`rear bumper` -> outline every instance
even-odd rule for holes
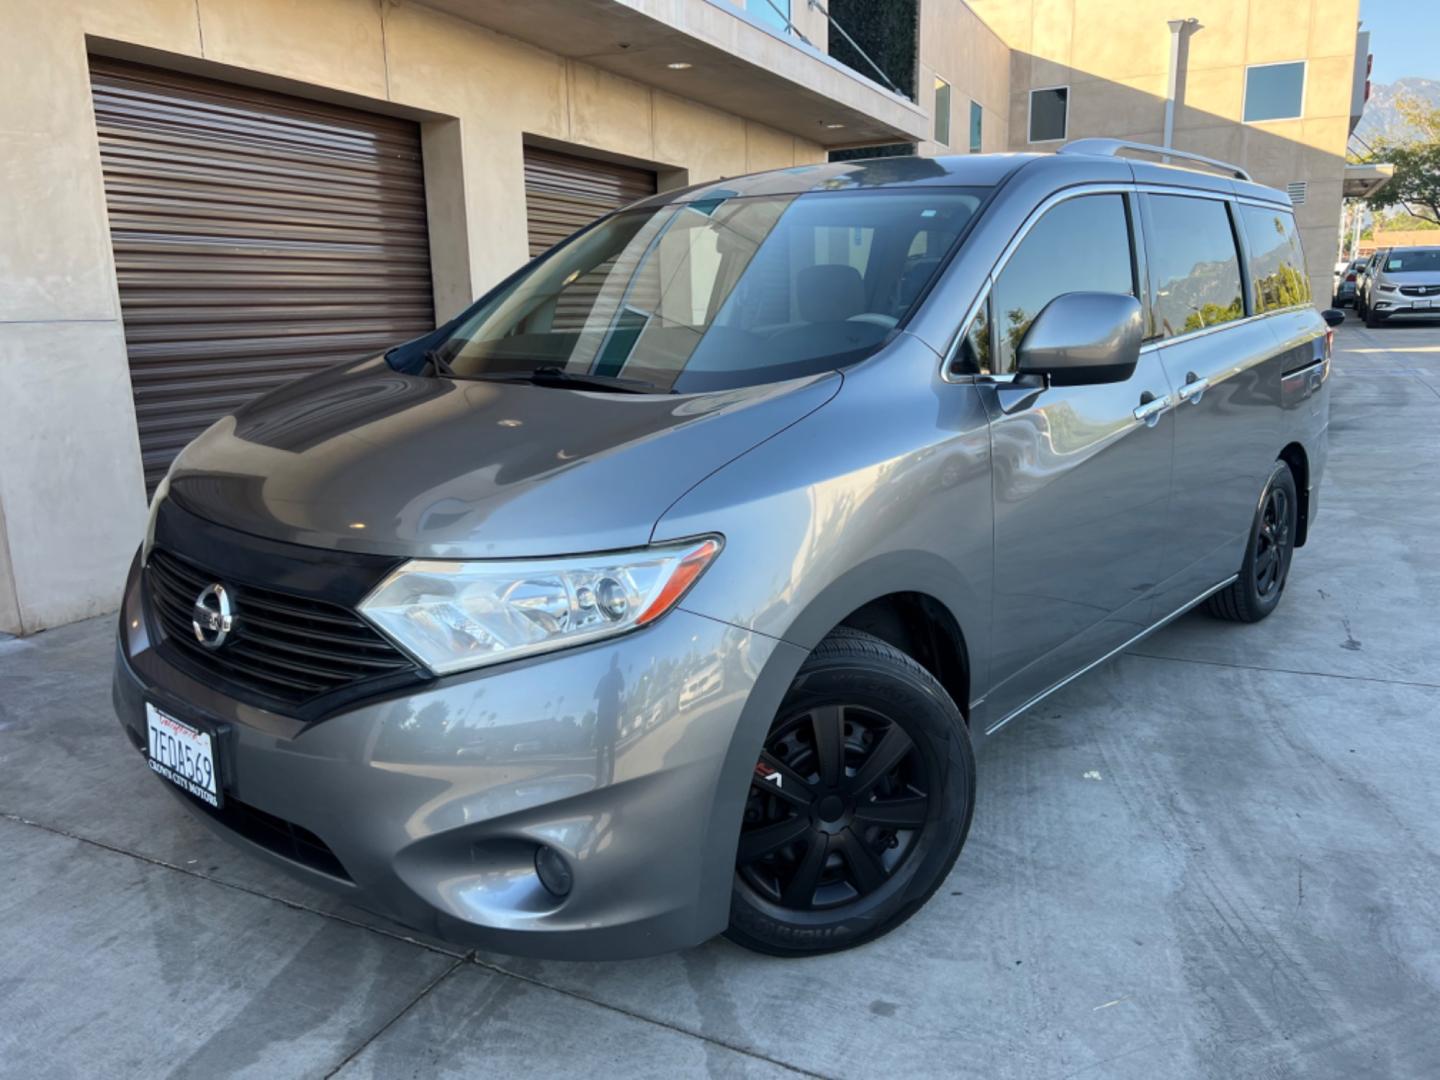
[[[585,959],[639,956],[694,945],[726,926],[735,846],[748,780],[765,729],[804,651],[680,609],[643,631],[605,643],[438,681],[420,691],[369,702],[309,724],[228,699],[168,664],[150,642],[136,572],[132,572],[122,609],[113,694],[117,714],[138,749],[144,749],[145,701],[214,731],[226,806],[218,814],[174,789],[182,803],[225,838],[317,886],[427,933],[464,944],[512,954]],[[563,899],[546,890],[534,867],[540,845],[555,849],[572,872],[573,888]]]

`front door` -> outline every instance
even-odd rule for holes
[[[1126,382],[1106,385],[1058,387],[1028,392],[999,380],[983,391],[991,417],[995,550],[995,580],[991,643],[992,685],[987,697],[987,725],[992,728],[1049,688],[1145,629],[1163,545],[1170,491],[1173,424],[1169,386],[1158,355],[1150,349]],[[1055,296],[1076,290],[1139,294],[1128,196],[1116,191],[1068,197],[1043,213],[995,277],[985,316],[995,323],[993,369],[1000,380],[1014,373],[1018,344],[1035,316]]]

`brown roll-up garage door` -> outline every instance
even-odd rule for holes
[[[656,193],[656,174],[650,171],[526,146],[524,153],[524,169],[530,256],[539,255],[600,216],[628,203]]]
[[[112,239],[147,488],[152,490],[182,446],[215,420],[267,389],[334,363],[369,356],[435,327],[419,130],[407,121],[130,64],[92,57],[92,86]]]

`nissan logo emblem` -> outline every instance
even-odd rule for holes
[[[202,590],[192,606],[192,626],[197,641],[207,648],[218,649],[226,640],[235,623],[235,619],[229,595],[223,585],[215,583]]]

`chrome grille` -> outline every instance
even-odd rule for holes
[[[151,616],[163,632],[163,645],[179,665],[222,680],[226,690],[238,698],[264,705],[303,706],[337,692],[420,676],[415,664],[353,611],[331,603],[231,581],[158,547],[150,553],[145,573]],[[192,627],[192,608],[203,589],[219,581],[234,598],[235,626],[219,648],[209,648],[197,640]]]

